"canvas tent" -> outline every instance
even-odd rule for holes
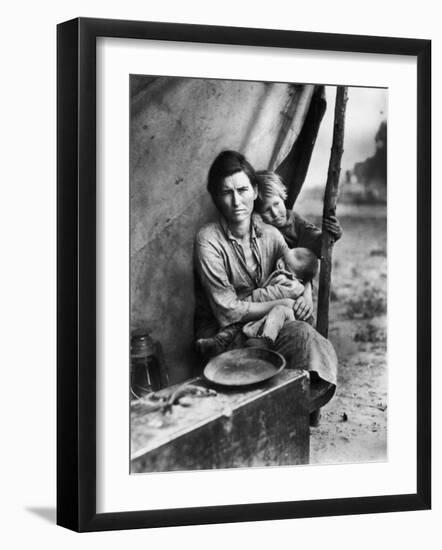
[[[130,245],[131,291],[131,329],[144,328],[162,345],[171,383],[182,381],[191,375],[196,360],[193,349],[193,310],[194,306],[192,260],[194,235],[203,224],[216,218],[216,213],[206,189],[207,172],[213,160],[220,151],[230,149],[242,152],[256,169],[272,169],[280,173],[289,188],[288,206],[292,206],[304,181],[317,133],[325,108],[324,86],[146,76],[132,75],[130,83],[130,191],[131,241]]]

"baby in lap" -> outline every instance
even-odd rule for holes
[[[223,328],[213,337],[200,339],[196,341],[197,348],[204,357],[212,357],[227,350],[241,331],[248,339],[245,345],[272,348],[275,341],[280,331],[286,322],[295,321],[294,310],[286,306],[276,305],[265,315],[260,319],[246,323],[236,323]],[[306,248],[295,248],[287,250],[283,257],[279,258],[276,264],[276,269],[264,283],[263,288],[267,289],[265,301],[287,298],[296,299],[304,293],[304,285],[313,280],[318,268],[318,259],[312,251]],[[313,316],[305,321],[313,324]]]

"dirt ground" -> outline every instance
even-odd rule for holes
[[[386,359],[387,344],[386,333],[386,300],[387,282],[386,233],[386,210],[384,206],[368,206],[360,207],[343,205],[338,213],[345,235],[335,246],[333,256],[332,289],[330,312],[329,337],[335,347],[339,361],[338,385],[336,395],[322,410],[320,426],[311,429],[311,463],[351,463],[387,460],[388,377]]]

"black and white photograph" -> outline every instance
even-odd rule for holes
[[[159,472],[353,463],[388,462],[387,260],[387,170],[388,88],[358,87],[346,83],[322,84],[213,79],[131,74],[129,78],[130,292],[130,385],[130,474]]]
[[[118,550],[126,546],[154,549],[267,550],[277,545],[327,550],[432,549],[440,538],[442,515],[442,402],[437,393],[442,384],[442,289],[437,282],[442,275],[441,150],[442,38],[436,2],[396,4],[375,0],[366,5],[349,0],[257,3],[249,0],[136,2],[74,1],[34,2],[5,3],[2,42],[2,255],[2,536],[4,549],[25,549],[44,541],[45,549]]]

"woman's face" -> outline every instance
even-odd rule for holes
[[[225,178],[222,183],[220,189],[216,202],[218,207],[222,214],[229,224],[235,225],[239,224],[249,218],[253,212],[254,202],[257,196],[257,191],[252,185],[249,178],[245,172],[241,171]]]
[[[261,203],[260,213],[265,222],[273,225],[277,227],[281,227],[286,223],[286,219],[287,215],[286,208],[284,202],[281,197],[277,195],[272,195],[274,196],[267,197],[262,200]]]

